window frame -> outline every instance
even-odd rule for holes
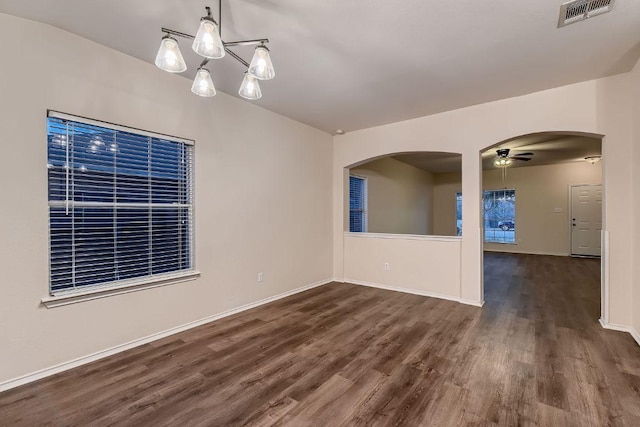
[[[47,175],[48,246],[48,296],[42,299],[42,303],[48,308],[125,293],[192,280],[199,276],[200,272],[196,270],[195,237],[195,142],[192,140],[115,124],[112,123],[64,113],[52,110],[47,110],[47,120],[52,118],[104,128],[118,132],[124,132],[189,146],[191,151],[191,162],[189,174],[190,202],[182,207],[182,203],[175,209],[184,208],[188,209],[189,225],[189,268],[142,276],[134,277],[63,289],[52,290],[52,267],[51,263],[52,251],[52,230],[51,207],[69,206],[70,202],[67,195],[65,200],[52,200],[52,194],[49,185],[50,179]],[[121,207],[126,209],[127,203],[120,203],[114,199],[113,208]],[[47,160],[49,158],[48,125],[47,127]],[[150,209],[154,207],[154,203],[150,201],[146,203]],[[74,206],[79,202],[71,201]]]
[[[357,175],[353,174],[349,174],[349,222],[348,231],[355,233],[368,233],[368,178],[365,176]],[[350,181],[352,177],[357,179],[362,180],[363,190],[362,189],[363,197],[363,203],[364,207],[362,211],[363,212],[362,225],[363,223],[362,231],[351,231],[351,221],[350,221],[352,209],[350,204],[351,198],[351,192]]]
[[[456,211],[456,216],[455,220],[456,224],[456,237],[462,237],[462,226],[463,222],[462,217],[462,192],[460,191],[456,191],[454,197],[455,197]],[[458,214],[460,214],[461,219],[459,220],[460,222],[460,226],[458,227]],[[460,205],[458,205],[458,202],[460,202]]]
[[[482,196],[481,200],[482,206],[483,243],[487,243],[509,245],[517,245],[516,212],[516,188],[504,188],[502,189],[482,189]],[[513,215],[511,219],[507,219],[510,221],[513,221],[514,225],[513,234],[513,241],[509,241],[487,240],[487,236],[486,227],[487,220],[486,211],[484,206],[485,200],[485,193],[491,193],[495,194],[500,192],[504,193],[508,192],[512,192],[514,200],[513,201]],[[495,237],[495,230],[494,235]]]

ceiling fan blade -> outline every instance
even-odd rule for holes
[[[529,157],[523,157],[515,156],[511,156],[510,159],[522,161],[528,161],[533,160]]]
[[[518,156],[531,156],[535,154],[532,152],[526,152],[524,153],[516,153],[513,155]]]

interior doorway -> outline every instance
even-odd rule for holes
[[[601,257],[602,243],[601,235],[602,227],[602,184],[587,184],[585,185],[575,185],[570,187],[571,213],[571,256],[577,256]]]
[[[591,272],[588,283],[558,283],[557,286],[587,286],[590,290],[579,295],[589,295],[595,300],[588,303],[589,315],[596,320],[600,317],[605,318],[603,301],[606,296],[606,274],[602,273],[606,260],[603,254],[603,233],[605,196],[602,169],[602,136],[548,132],[523,136],[499,143],[481,151],[481,202],[483,295],[485,303],[500,303],[500,296],[507,292],[517,292],[538,281],[552,280],[560,275],[549,276],[549,269]],[[510,198],[504,196],[491,203],[487,201],[487,194],[500,194],[509,192]],[[509,239],[488,239],[496,232],[509,233]],[[588,266],[576,265],[587,261]],[[538,267],[529,270],[530,264]],[[514,286],[510,291],[504,286]],[[506,206],[511,200],[513,205]]]

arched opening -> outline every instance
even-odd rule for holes
[[[455,192],[445,191],[452,185],[459,188],[461,182],[452,183],[442,178],[454,173],[461,181],[462,155],[457,153],[415,151],[387,154],[353,163],[343,169],[343,221],[341,253],[342,273],[345,282],[355,284],[453,300],[460,301],[461,277],[461,239],[456,232],[456,203]]]
[[[544,304],[558,316],[568,315],[575,305],[582,305],[580,313],[592,320],[599,317],[606,319],[607,282],[604,272],[608,261],[606,247],[606,228],[604,214],[606,187],[603,174],[602,135],[567,132],[548,132],[525,135],[497,143],[480,151],[481,187],[480,202],[483,293],[485,303],[499,304],[505,293],[521,292],[528,304],[545,299]]]
[[[454,193],[450,195],[448,189],[461,187],[462,155],[454,152],[421,152],[395,153],[361,161],[348,167],[348,184],[349,201],[343,214],[349,219],[345,230],[354,233],[376,233],[433,236],[459,236],[461,228],[461,213],[456,208],[458,202]]]

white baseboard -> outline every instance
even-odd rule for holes
[[[640,344],[640,334],[635,328],[631,328],[629,332],[635,340],[636,341],[639,346]]]
[[[627,326],[610,323],[605,322],[602,318],[601,318],[600,317],[599,322],[604,329],[615,330],[615,331],[626,332],[630,332],[631,328]]]
[[[344,283],[354,284],[357,285],[382,289],[387,290],[417,295],[442,299],[458,302],[461,302],[460,298],[448,295],[442,294],[426,291],[392,286],[356,280],[345,278]]]
[[[640,334],[632,327],[617,324],[607,323],[600,317],[599,321],[602,327],[605,329],[629,333],[640,346]]]
[[[416,295],[448,300],[458,302],[462,304],[470,305],[478,307],[482,307],[485,302],[483,301],[476,301],[464,299],[448,295],[431,292],[385,285],[357,280],[340,278],[334,278],[333,282],[348,283],[363,286],[376,288],[393,291],[407,293]]]
[[[314,283],[248,304],[207,317],[172,328],[138,339],[69,361],[0,383],[0,392],[8,390],[76,367],[87,364],[141,345],[167,337],[220,319],[299,293],[333,282],[333,278]]]
[[[464,299],[460,299],[459,302],[463,304],[470,305],[478,307],[483,307],[485,301],[477,301]]]

